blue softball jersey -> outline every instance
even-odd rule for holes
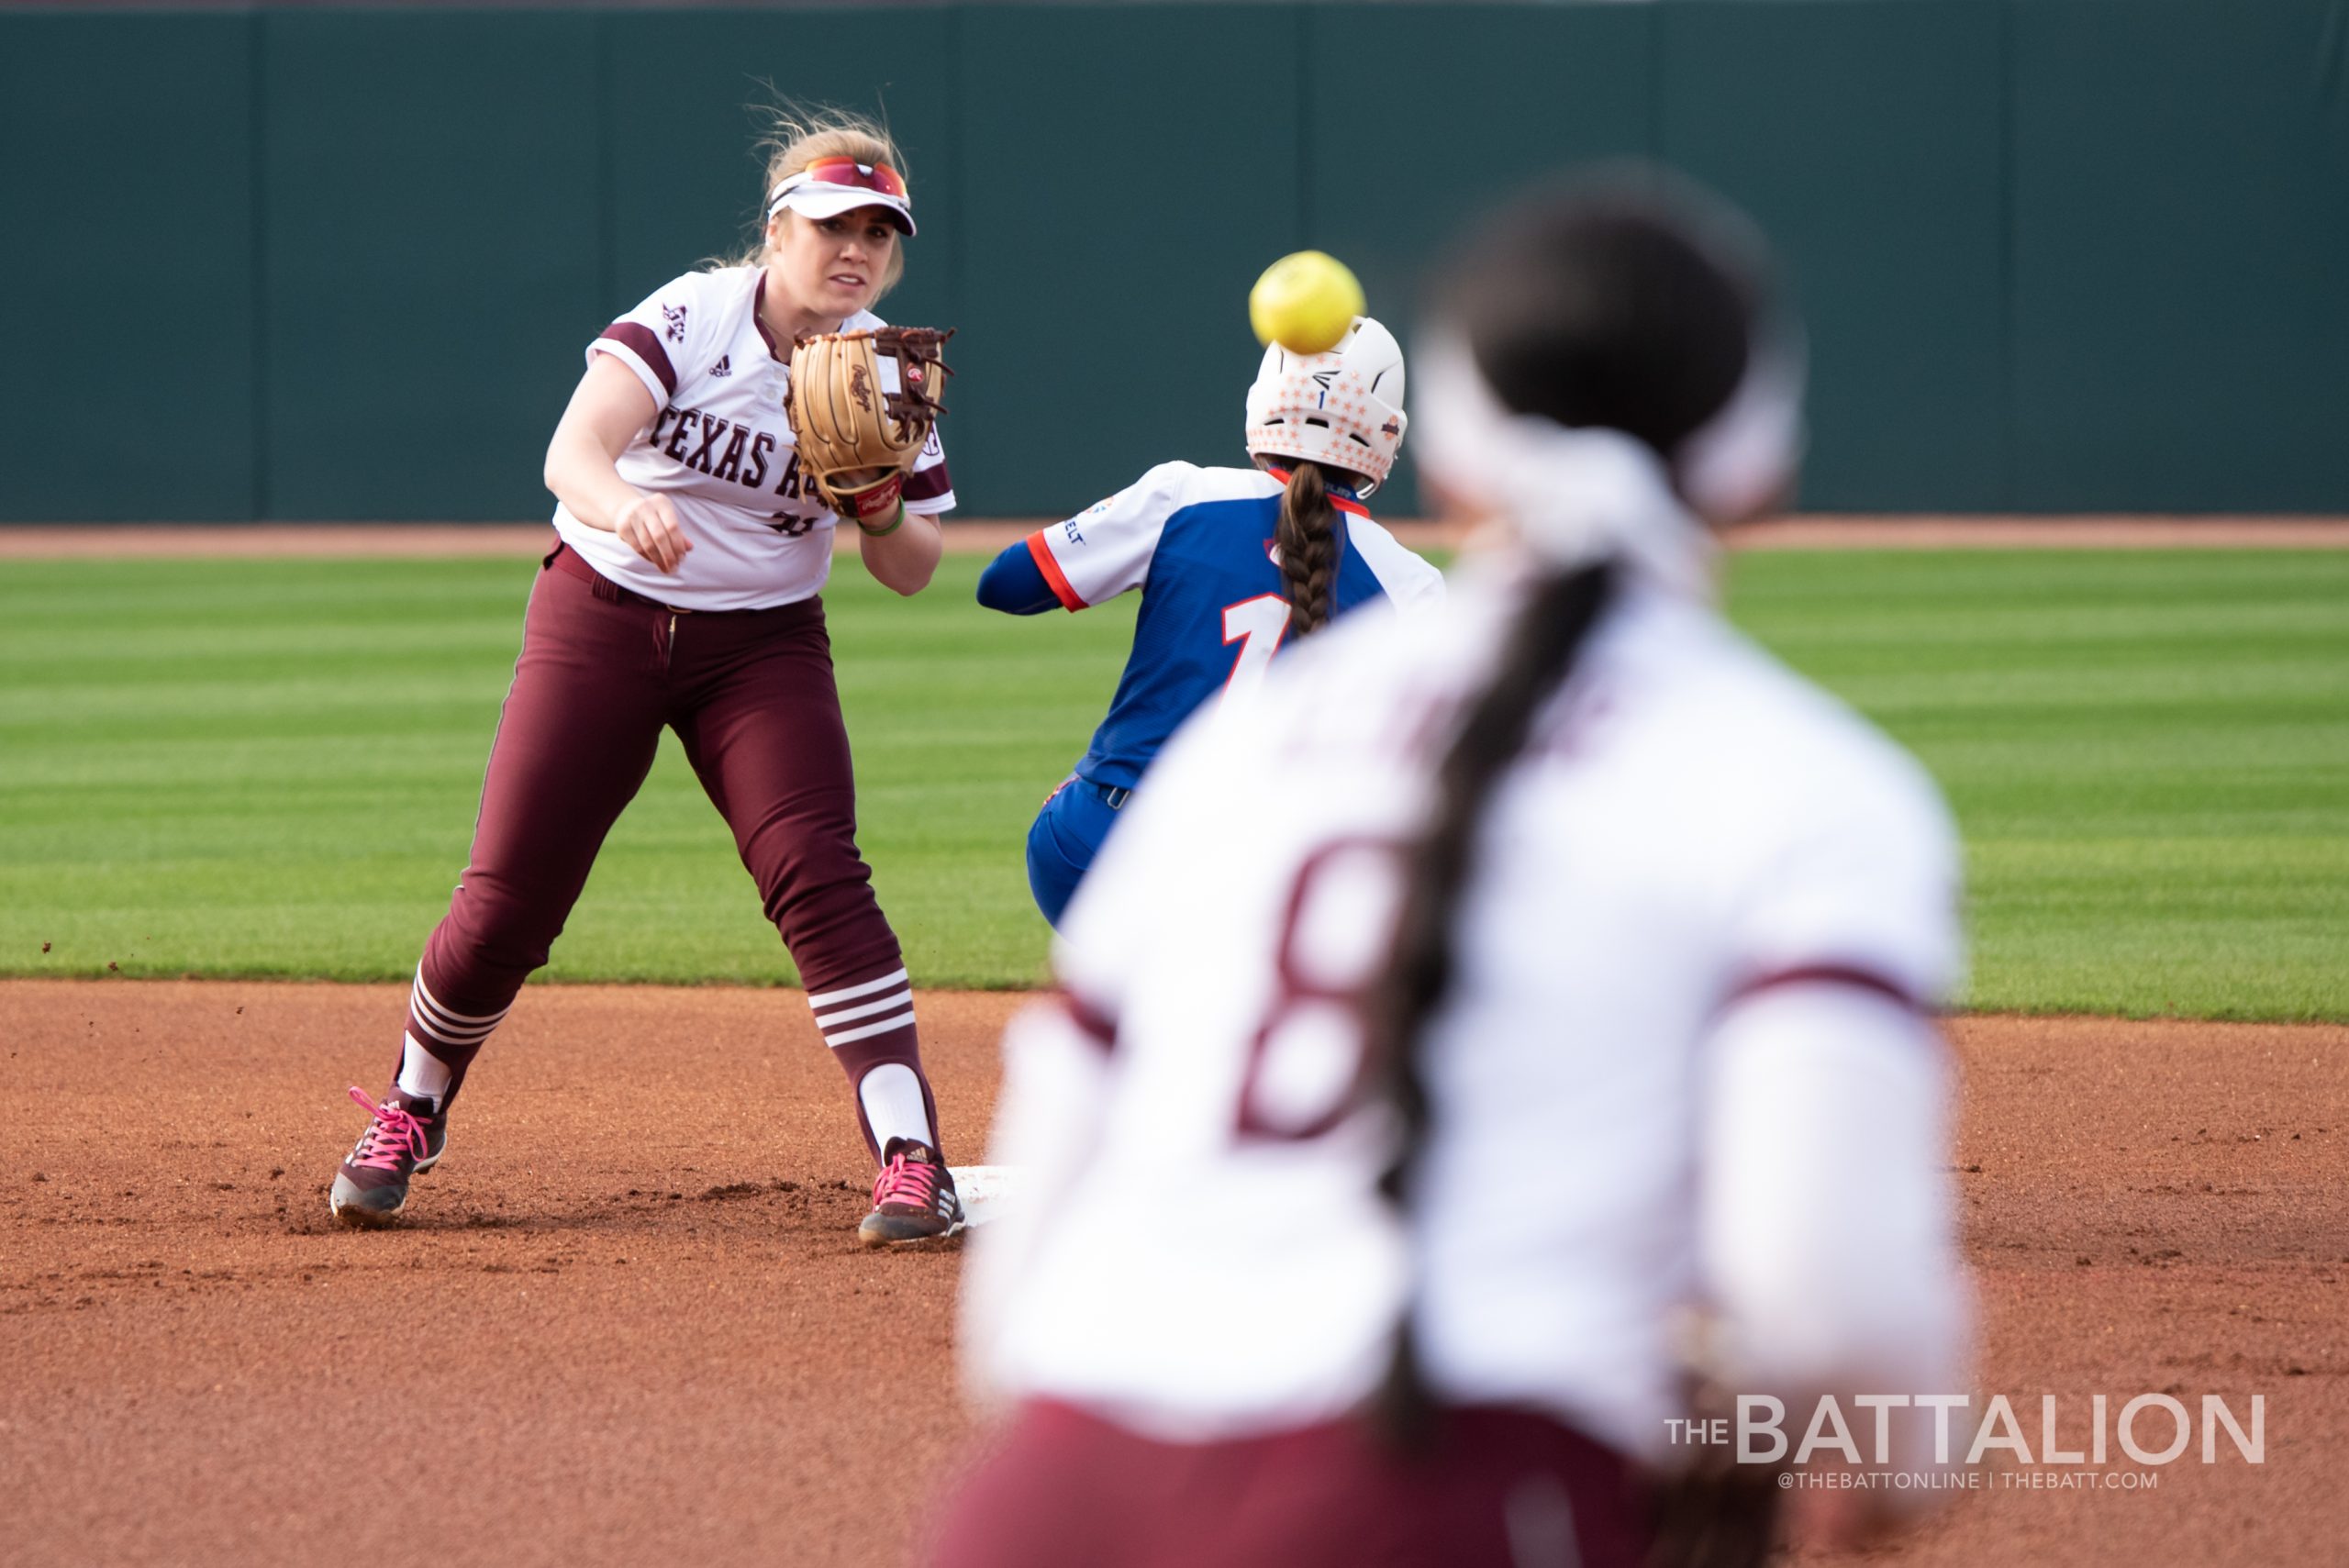
[[[1139,587],[1142,595],[1131,650],[1112,703],[1075,773],[1104,789],[1133,789],[1172,732],[1197,708],[1259,678],[1286,637],[1289,611],[1275,543],[1285,475],[1277,470],[1205,468],[1178,461],[1152,468],[1132,485],[1074,517],[1034,533],[999,556],[981,584],[981,602],[1015,613],[1031,613],[1054,602],[1074,612]],[[1442,595],[1443,580],[1433,567],[1397,541],[1352,495],[1333,487],[1330,494],[1345,525],[1333,607],[1338,617],[1381,598],[1406,608]]]

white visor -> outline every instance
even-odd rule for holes
[[[906,199],[863,187],[799,181],[796,176],[779,184],[771,198],[767,215],[771,217],[787,208],[813,219],[825,219],[867,206],[881,207],[891,215],[891,222],[910,238],[917,230]]]

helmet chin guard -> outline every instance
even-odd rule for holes
[[[1391,332],[1372,317],[1360,317],[1334,348],[1319,355],[1299,355],[1275,344],[1267,349],[1246,398],[1245,446],[1252,456],[1302,459],[1362,475],[1359,494],[1367,496],[1389,477],[1408,421],[1404,410],[1405,372],[1401,349]]]

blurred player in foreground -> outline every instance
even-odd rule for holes
[[[1479,227],[1447,275],[1419,363],[1423,465],[1455,506],[1485,521],[1482,545],[1433,615],[1335,628],[1271,671],[1260,691],[1178,735],[1070,911],[1057,959],[1065,994],[1015,1021],[994,1157],[1032,1169],[1031,1201],[982,1238],[966,1275],[966,1369],[982,1397],[1018,1401],[1001,1441],[938,1521],[941,1565],[1633,1563],[1664,1537],[1676,1562],[1756,1561],[1781,1495],[1813,1537],[1847,1537],[1890,1493],[1778,1492],[1770,1469],[1719,1464],[1736,1484],[1693,1485],[1670,1423],[1691,1413],[1682,1314],[1710,1325],[1705,1370],[1721,1390],[1785,1399],[1795,1438],[1818,1396],[1930,1393],[1958,1387],[1966,1314],[1946,1175],[1951,1065],[1929,1010],[1958,973],[1957,854],[1947,814],[1922,770],[1862,720],[1744,641],[1714,609],[1711,528],[1755,515],[1787,491],[1799,451],[1799,349],[1766,297],[1758,242],[1695,198],[1646,180],[1531,199]],[[1915,1469],[1921,1410],[1890,1410],[1894,1465]]]
[[[1131,651],[1108,712],[1072,775],[1049,797],[1029,831],[1027,862],[1033,897],[1054,925],[1168,735],[1199,706],[1259,681],[1278,650],[1358,606],[1382,599],[1411,604],[1441,595],[1442,576],[1373,520],[1364,502],[1389,475],[1404,433],[1404,365],[1399,345],[1381,323],[1359,315],[1332,349],[1308,356],[1271,343],[1247,395],[1244,440],[1255,468],[1203,468],[1181,461],[1158,465],[1120,493],[1008,549],[987,567],[977,590],[981,605],[1018,616],[1097,606],[1136,587],[1143,591]]]
[[[908,973],[856,845],[853,777],[821,601],[840,517],[807,468],[784,403],[796,337],[883,326],[870,307],[900,278],[915,225],[901,156],[882,128],[852,116],[817,116],[803,124],[783,116],[771,140],[762,243],[735,264],[680,275],[600,333],[550,445],[545,468],[560,541],[530,594],[523,646],[490,755],[468,867],[418,962],[395,1081],[379,1104],[352,1089],[372,1120],[333,1182],[330,1208],[348,1226],[391,1224],[405,1209],[411,1180],[442,1157],[451,1109],[472,1062],[563,926],[609,829],[648,774],[663,726],[674,729],[801,973],[819,1032],[850,1079],[857,1118],[882,1173],[860,1234],[871,1245],[923,1240],[952,1230],[961,1218],[920,1058]],[[928,584],[943,548],[935,517],[955,500],[934,439],[911,468],[837,503],[857,528],[865,569],[904,595]]]

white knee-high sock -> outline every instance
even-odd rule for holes
[[[452,1069],[423,1046],[413,1033],[405,1033],[402,1064],[397,1078],[397,1087],[406,1095],[431,1098],[437,1107],[447,1097],[453,1076]]]
[[[879,1064],[865,1074],[859,1084],[858,1098],[876,1146],[885,1150],[892,1138],[907,1138],[935,1149],[937,1144],[929,1122],[920,1083],[909,1066],[895,1062]]]

